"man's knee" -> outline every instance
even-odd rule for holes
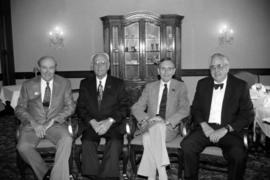
[[[241,162],[246,160],[248,155],[247,154],[246,150],[244,149],[246,148],[237,147],[235,147],[231,149],[229,155],[230,153],[230,158],[234,160],[233,161],[237,162]]]
[[[112,153],[120,154],[122,150],[123,145],[123,141],[119,139],[114,138],[108,141],[111,141],[107,143],[110,143],[110,148]]]
[[[21,153],[26,154],[24,153],[29,151],[29,149],[34,148],[31,144],[27,143],[18,143],[16,147],[19,153]]]
[[[183,152],[187,154],[188,153],[190,153],[194,146],[194,142],[192,140],[188,139],[183,139],[183,140],[180,144],[181,148],[183,151]]]
[[[67,146],[71,146],[72,145],[72,141],[73,141],[72,137],[68,135],[66,135],[60,138],[62,139],[58,140],[60,141],[58,142]]]

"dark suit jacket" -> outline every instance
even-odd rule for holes
[[[243,128],[248,126],[250,122],[254,120],[254,115],[253,106],[250,97],[248,85],[244,81],[237,78],[229,74],[228,75],[227,84],[225,92],[224,97],[222,108],[221,123],[221,127],[229,124],[235,131],[240,132]],[[193,120],[195,123],[208,122],[210,112],[212,97],[214,80],[210,77],[205,77],[207,78],[202,79],[198,82],[194,99],[191,110]]]
[[[100,110],[99,111],[98,106],[97,93],[98,95],[96,84],[96,77],[90,77],[82,80],[80,85],[79,96],[77,104],[77,111],[78,115],[82,121],[83,130],[88,128],[92,128],[89,122],[91,119],[95,119],[99,121],[103,120],[109,117],[111,117],[116,121],[111,128],[119,126],[123,123],[123,119],[127,118],[128,104],[128,99],[127,94],[125,90],[124,83],[123,81],[117,78],[108,75],[105,86]]]

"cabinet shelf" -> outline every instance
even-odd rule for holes
[[[161,51],[157,50],[146,50],[146,52],[153,53],[159,53]]]

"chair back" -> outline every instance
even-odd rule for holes
[[[259,76],[246,71],[241,71],[239,72],[235,73],[237,74],[233,74],[238,78],[244,80],[246,83],[247,81],[248,86],[250,87],[254,84],[259,82]]]

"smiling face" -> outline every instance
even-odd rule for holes
[[[158,69],[158,73],[160,76],[163,82],[167,82],[171,80],[173,75],[175,74],[175,67],[172,61],[170,60],[165,60],[161,62]]]
[[[107,56],[103,54],[97,54],[99,55],[95,55],[93,59],[93,65],[94,71],[98,79],[101,79],[107,75],[107,71],[109,70],[110,64],[109,60]]]
[[[44,81],[49,81],[53,79],[56,69],[57,63],[56,65],[56,61],[53,58],[49,57],[45,57],[45,58],[40,59],[38,64],[39,66],[39,70],[41,74],[42,79],[46,80]]]
[[[229,64],[228,60],[225,56],[219,55],[213,55],[211,60],[210,67],[209,65],[211,75],[215,81],[219,83],[226,79],[227,75],[229,71]]]

